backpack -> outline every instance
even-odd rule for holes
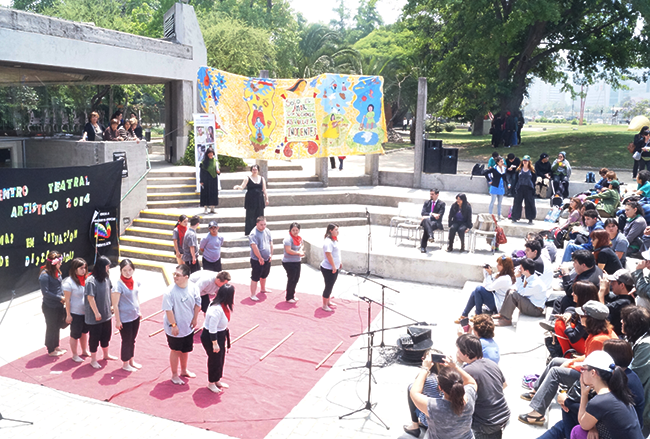
[[[596,182],[595,177],[595,173],[593,172],[587,172],[586,175],[585,182],[588,183],[594,183]]]
[[[473,166],[470,179],[471,179],[476,175],[481,175],[481,176],[485,174],[485,166],[486,165],[477,163]]]
[[[559,208],[561,208],[563,204],[563,198],[558,193],[551,198],[551,208],[555,207],[556,206]]]

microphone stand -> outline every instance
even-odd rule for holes
[[[366,272],[364,273],[366,276],[370,275],[370,257],[372,237],[371,232],[371,225],[370,214],[367,207],[365,209],[365,213],[367,221],[368,230],[367,241],[367,253],[366,257],[367,261]]]
[[[9,303],[3,315],[2,319],[0,319],[0,326],[4,320],[9,309],[15,297],[15,290],[12,290],[12,295]],[[1,413],[0,414],[0,421],[4,420],[21,423],[26,424],[33,425],[33,422],[15,419],[7,418],[3,417]]]

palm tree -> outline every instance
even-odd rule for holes
[[[299,45],[299,53],[295,63],[297,69],[298,75],[304,78],[318,75],[324,73],[346,73],[351,74],[358,73],[360,55],[356,50],[342,45],[340,36],[338,32],[330,29],[326,26],[321,24],[310,24],[304,29]]]

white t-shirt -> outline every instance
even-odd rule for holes
[[[191,274],[189,280],[196,285],[199,291],[201,296],[208,295],[216,295],[218,288],[214,281],[219,273],[213,271],[207,270],[200,270]]]
[[[220,303],[215,305],[211,305],[207,310],[203,327],[209,331],[212,334],[222,331],[226,329],[228,325],[228,320]]]
[[[323,245],[323,249],[324,259],[322,263],[321,262],[321,267],[331,270],[335,268],[338,270],[341,264],[341,260],[340,253],[338,246],[338,241],[334,241],[329,238],[326,238]],[[328,259],[327,258],[326,253],[331,253],[336,267],[332,267]]]
[[[507,293],[513,286],[510,276],[506,275],[498,277],[495,279],[484,270],[484,279],[483,286],[489,291],[494,293],[495,300],[495,304],[498,310],[500,310],[504,300]]]
[[[182,338],[187,336],[194,331],[189,325],[194,317],[194,309],[201,306],[201,300],[198,289],[194,283],[188,281],[186,288],[180,288],[174,283],[163,296],[162,309],[164,311],[172,311],[179,331],[177,338]],[[166,312],[164,314],[164,328],[167,335],[172,336],[172,328],[167,318]]]
[[[85,287],[78,285],[73,281],[71,277],[67,277],[63,282],[62,287],[63,291],[71,291],[70,302],[70,313],[78,315],[85,315]]]

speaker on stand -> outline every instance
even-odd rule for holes
[[[424,154],[423,173],[440,173],[441,162],[442,156],[442,140],[430,140],[426,139],[424,147]]]

